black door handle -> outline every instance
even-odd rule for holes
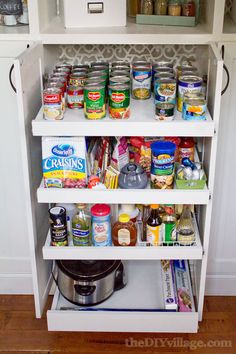
[[[15,93],[17,93],[17,91],[12,81],[12,73],[14,69],[14,64],[12,64],[12,65],[9,72],[9,81],[12,88]]]
[[[223,63],[223,68],[226,73],[227,79],[226,85],[225,86],[221,93],[222,97],[224,95],[228,88],[230,83],[230,76],[229,71],[226,65],[224,64]],[[224,55],[225,49],[223,44],[221,50],[222,54],[222,58],[224,61]]]

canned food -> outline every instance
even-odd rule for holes
[[[186,93],[201,93],[203,80],[201,79],[203,78],[196,76],[193,75],[189,76],[182,76],[179,78],[178,85],[178,98],[177,107],[178,111],[182,112],[183,106],[183,98]]]
[[[56,88],[52,87],[54,88],[46,88],[43,92],[43,106],[44,118],[47,120],[62,120],[63,118],[63,111],[62,96],[60,88]]]
[[[155,81],[157,79],[175,79],[175,77],[174,73],[163,72],[161,73],[155,73],[154,80]]]
[[[71,72],[71,74],[85,73],[87,76],[87,74],[89,70],[88,70],[84,68],[76,68],[78,69],[73,69]]]
[[[168,214],[163,217],[163,241],[164,245],[170,245],[174,243],[172,242],[175,242],[177,238],[176,237],[176,232],[177,218],[173,215],[168,215]]]
[[[156,120],[163,121],[172,121],[174,118],[174,113],[175,105],[171,103],[157,103],[156,106]]]
[[[107,71],[92,71],[88,73],[88,78],[97,77],[99,77],[106,81],[108,80],[108,76],[106,72]]]
[[[61,76],[58,77],[58,76],[54,77],[50,77],[48,80],[48,83],[53,83],[61,85],[60,84],[62,83],[64,87],[64,92],[66,92],[67,86],[67,79],[65,77]]]
[[[184,72],[186,72],[187,71],[192,73],[192,75],[196,75],[196,74],[198,71],[199,70],[190,63],[187,62],[177,67],[177,78],[181,77],[179,76],[184,76]]]
[[[109,75],[109,67],[103,66],[94,66],[96,67],[91,67],[90,70],[90,72],[103,72],[107,74],[105,75]]]
[[[154,73],[173,73],[173,68],[167,67],[156,67],[153,69]]]
[[[90,64],[91,68],[94,67],[100,66],[104,66],[109,67],[109,63],[105,61],[99,61],[101,62],[97,61],[99,62],[93,62]]]
[[[70,70],[71,72],[72,68],[72,65],[68,63],[60,63],[56,65],[55,68],[56,69],[64,69],[65,68]]]
[[[87,79],[87,75],[86,72],[83,72],[79,73],[74,73],[70,75],[69,82],[69,86],[77,86],[79,87],[84,86],[85,80]]]
[[[155,99],[155,103],[160,103],[167,102],[175,104],[176,102],[176,89],[177,85],[176,84],[176,80],[171,78],[162,78],[160,79],[156,79],[154,83],[154,89]]]
[[[115,70],[110,72],[110,77],[119,76],[129,76],[130,78],[130,71],[124,70]]]
[[[59,80],[51,80],[53,81],[49,81],[46,85],[46,88],[56,88],[60,90],[61,91],[62,103],[62,111],[65,112],[66,94],[64,82]]]
[[[111,71],[120,71],[118,70],[124,71],[122,70],[129,72],[130,72],[130,66],[129,65],[127,66],[122,65],[118,65],[116,66],[111,68]]]
[[[64,72],[68,74],[69,75],[71,71],[71,69],[67,67],[60,67],[56,68],[52,71],[55,72]]]
[[[150,67],[139,67],[137,66],[133,68],[132,87],[132,97],[135,99],[142,100],[149,99],[151,96],[151,90],[152,72]]]
[[[152,68],[152,64],[148,62],[144,61],[139,60],[141,61],[137,61],[133,63],[132,64],[132,68],[134,69],[138,67],[145,67]]]
[[[183,119],[186,120],[194,121],[195,120],[199,121],[206,120],[206,101],[204,95],[200,94],[185,94],[183,100]]]
[[[125,84],[121,85],[110,85],[109,88],[109,114],[110,118],[117,119],[126,119],[130,117],[130,86]]]
[[[52,246],[67,246],[68,244],[67,222],[66,215],[66,209],[60,206],[56,207],[54,207],[50,209],[49,210],[49,221],[50,225],[51,243]]]
[[[83,86],[69,86],[68,90],[67,91],[67,104],[68,108],[73,109],[77,108],[80,109],[84,107],[84,97]]]
[[[153,68],[159,68],[164,67],[173,68],[173,63],[168,61],[160,61],[158,62],[154,64],[153,63]]]
[[[130,63],[126,61],[116,61],[111,64],[112,68],[119,66],[120,67],[126,67],[130,68]]]
[[[83,70],[84,69],[86,71],[90,70],[89,69],[89,65],[87,64],[78,64],[73,66],[72,71],[75,70],[81,70],[79,69]]]
[[[126,84],[130,85],[130,77],[126,76],[113,76],[115,77],[110,77],[110,81],[109,79],[110,85],[121,84]]]
[[[86,118],[88,119],[95,120],[104,118],[106,115],[105,94],[106,91],[104,85],[90,84],[89,84],[84,87],[84,113]]]
[[[100,76],[96,77],[90,77],[86,79],[85,84],[85,85],[92,84],[103,85],[105,88],[106,84],[106,80],[105,80]]]

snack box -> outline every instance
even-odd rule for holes
[[[195,309],[193,296],[191,286],[191,282],[188,263],[186,260],[174,260],[173,263],[176,282],[178,301],[179,312],[195,312]]]
[[[178,309],[178,305],[176,287],[174,271],[173,265],[173,261],[171,260],[162,260],[161,263],[161,272],[163,287],[163,291],[164,305],[166,310],[173,310],[177,311]]]
[[[42,137],[42,163],[44,183],[44,188],[85,188],[87,183],[86,148],[85,137]]]

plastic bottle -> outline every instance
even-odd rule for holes
[[[135,225],[130,219],[129,215],[125,214],[121,214],[119,217],[119,221],[115,223],[112,229],[112,238],[114,246],[135,246],[137,241],[137,230]]]
[[[66,209],[66,213],[67,227],[68,233],[71,237],[72,235],[72,219],[77,210],[76,205],[73,203],[57,203],[56,206],[60,206],[65,208]]]
[[[182,159],[185,157],[189,158],[192,161],[194,161],[194,154],[195,148],[194,139],[190,137],[184,137],[180,139],[182,140],[181,141],[179,147],[179,162],[182,163]]]
[[[151,244],[149,245],[159,245],[162,241],[162,221],[160,216],[158,212],[159,206],[159,204],[152,204],[151,207],[151,212],[149,217],[147,221],[147,242]]]
[[[72,234],[73,242],[74,246],[89,246],[91,245],[90,236],[90,220],[86,214],[85,210],[86,208],[86,204],[76,204],[77,210],[76,214],[73,216],[72,221]]]

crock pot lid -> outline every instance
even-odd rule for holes
[[[92,279],[97,278],[102,278],[113,271],[113,270],[117,268],[121,261],[107,260],[60,260],[56,262],[58,266],[61,271],[70,277],[75,280],[83,279],[83,280],[91,278]]]

